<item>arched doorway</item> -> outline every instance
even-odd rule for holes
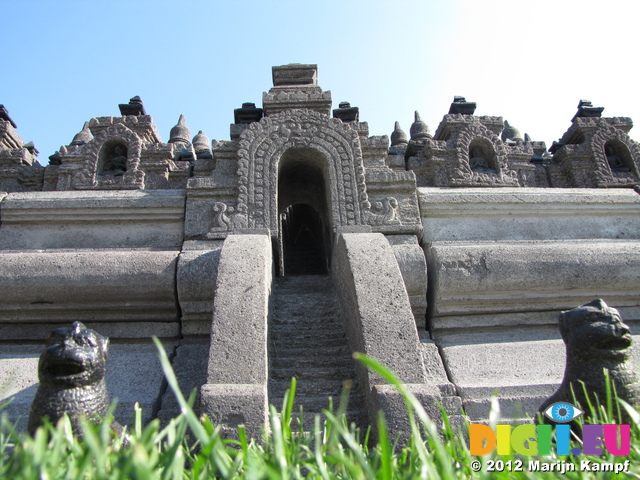
[[[278,197],[279,227],[278,237],[279,275],[322,275],[328,273],[330,252],[328,247],[330,238],[325,177],[326,160],[322,154],[310,148],[293,148],[286,151],[280,159],[278,178]]]

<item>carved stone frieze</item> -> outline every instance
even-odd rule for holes
[[[128,115],[123,117],[100,117],[91,119],[74,139],[70,145],[62,146],[53,158],[44,175],[44,190],[94,190],[169,189],[185,188],[190,172],[191,162],[182,160],[184,145],[177,143],[162,143],[151,117],[147,115],[135,116]]]
[[[502,117],[477,117],[472,115],[450,114],[444,117],[433,139],[429,138],[411,141],[406,153],[407,167],[416,173],[419,186],[439,186],[460,187],[483,186],[536,186],[535,180],[529,180],[529,170],[535,172],[535,166],[522,161],[523,147],[524,142],[509,140],[509,144],[502,141],[499,136],[504,127]],[[533,148],[529,147],[529,161],[534,154]],[[520,161],[512,162],[511,156]]]
[[[640,184],[640,145],[629,137],[628,132],[632,125],[631,119],[622,117],[576,117],[568,130],[558,142],[550,149],[553,153],[553,162],[549,168],[553,183],[558,186],[591,188],[604,187],[631,187]]]
[[[249,228],[270,228],[273,232],[278,230],[277,186],[278,178],[278,160],[290,148],[308,148],[318,151],[326,160],[326,165],[322,166],[329,187],[332,206],[331,227],[364,224],[362,211],[368,210],[368,198],[366,190],[362,152],[357,132],[342,122],[308,110],[293,110],[265,118],[253,124],[241,135],[238,153],[238,188],[237,205],[246,204]]]

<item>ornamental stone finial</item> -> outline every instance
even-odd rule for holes
[[[476,107],[476,102],[468,102],[465,97],[461,96],[454,96],[454,100],[450,106],[449,114],[473,115],[475,111]]]
[[[427,124],[421,120],[419,112],[415,110],[415,122],[411,125],[410,130],[411,140],[419,140],[425,138],[429,138],[431,137],[429,128]]]
[[[394,130],[391,135],[391,146],[395,146],[399,144],[404,144],[408,143],[408,138],[405,132],[401,129],[398,121],[396,121],[394,126]]]
[[[132,115],[135,116],[146,115],[145,109],[141,99],[139,96],[135,96],[130,99],[129,104],[119,104],[119,109],[122,116]]]
[[[504,143],[508,140],[517,141],[524,141],[522,136],[519,130],[515,127],[511,126],[506,119],[504,122],[504,130],[502,131],[501,138]]]
[[[212,158],[210,143],[210,139],[204,133],[201,129],[197,135],[193,137],[192,143],[198,159],[205,158]]]
[[[83,145],[89,142],[93,139],[93,135],[91,133],[88,126],[88,122],[85,122],[83,128],[80,132],[75,135],[70,145],[74,146],[78,146]]]
[[[185,117],[181,113],[178,123],[171,129],[169,143],[175,143],[180,142],[189,144],[191,135],[189,129],[186,125]]]

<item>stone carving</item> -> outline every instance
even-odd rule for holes
[[[373,206],[365,205],[368,207],[364,212],[366,221],[371,225],[380,226],[378,225],[393,224],[401,224],[400,220],[397,217],[398,202],[396,198],[392,197],[388,197],[380,201],[374,202]]]
[[[471,170],[475,172],[484,173],[495,173],[495,170],[489,166],[489,161],[485,157],[483,151],[478,147],[471,147],[469,155],[470,159],[469,162]]]
[[[84,160],[84,165],[81,171],[75,175],[74,181],[76,189],[111,188],[144,188],[144,172],[138,169],[143,145],[141,140],[136,133],[122,123],[117,123],[99,131],[90,142],[81,147]],[[64,146],[60,153],[67,153]]]
[[[564,377],[559,389],[540,406],[539,413],[544,412],[550,405],[559,402],[577,403],[583,411],[589,407],[581,382],[586,386],[590,401],[593,405],[596,396],[601,404],[606,404],[606,387],[604,370],[608,371],[619,398],[636,407],[640,406],[640,383],[630,362],[632,337],[628,326],[623,323],[619,313],[616,309],[608,307],[603,300],[598,299],[579,307],[562,313],[559,320],[560,331],[566,346],[566,364]],[[622,418],[616,423],[628,423],[628,417],[622,408]],[[575,394],[575,402],[571,391],[572,387]]]
[[[112,175],[117,176],[122,175],[126,172],[127,156],[126,148],[124,145],[116,144],[113,148],[111,152],[106,153],[102,172],[101,173],[105,175]]]
[[[242,204],[239,204],[236,209],[229,207],[224,202],[216,202],[212,209],[213,216],[212,221],[212,232],[217,231],[227,231],[245,228],[247,228],[248,222],[246,205]]]
[[[506,119],[504,122],[504,129],[501,135],[501,140],[506,143],[515,144],[519,141],[523,142],[528,140],[523,138],[518,129],[509,124],[509,123]],[[532,140],[528,139],[529,143]],[[525,137],[529,136],[525,134]]]
[[[630,169],[626,167],[621,157],[617,155],[611,145],[605,145],[605,152],[606,158],[610,168],[611,168],[612,172],[628,172]]]
[[[327,182],[331,189],[331,201],[336,207],[336,218],[332,218],[332,225],[363,225],[362,211],[368,208],[361,146],[357,131],[338,119],[333,119],[313,111],[302,109],[288,111],[274,115],[253,123],[241,134],[238,152],[238,188],[237,205],[244,204],[248,207],[248,228],[270,228],[273,232],[278,230],[277,202],[276,193],[277,189],[278,161],[288,149],[302,147],[314,149],[327,159]]]
[[[28,423],[28,432],[33,435],[46,416],[54,425],[65,413],[69,417],[75,434],[81,434],[80,422],[83,417],[98,424],[109,408],[109,400],[105,379],[107,354],[109,340],[91,329],[87,329],[81,322],[74,322],[71,327],[56,329],[50,334],[47,345],[40,357],[38,371],[40,383],[31,408]],[[120,436],[124,429],[114,421],[112,427]]]

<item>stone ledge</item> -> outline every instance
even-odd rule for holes
[[[178,247],[182,244],[186,192],[182,190],[156,190],[152,191],[101,191],[39,192],[10,194],[1,202],[0,217],[3,226],[0,232],[0,249],[102,248],[123,247]]]
[[[577,238],[640,239],[640,196],[630,189],[568,189],[546,188],[428,188],[422,187],[417,190],[426,243],[441,241],[485,241],[572,239]]]

